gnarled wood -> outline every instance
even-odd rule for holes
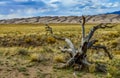
[[[45,24],[46,36],[50,31],[50,34],[53,34],[52,28],[47,24]]]
[[[85,18],[86,17],[82,16],[82,20],[81,24],[82,28],[82,33],[81,46],[77,49],[75,49],[75,47],[71,40],[67,38],[62,38],[57,36],[53,34],[52,29],[48,30],[51,31],[52,36],[57,39],[60,40],[64,40],[67,44],[69,47],[70,48],[65,48],[59,47],[62,52],[66,52],[70,54],[71,56],[71,58],[66,62],[67,63],[63,65],[62,68],[69,66],[80,65],[78,66],[82,68],[87,67],[88,67],[92,64],[89,62],[88,63],[87,56],[87,50],[90,49],[103,49],[106,54],[107,54],[110,59],[112,59],[112,58],[111,54],[110,54],[105,46],[100,46],[102,45],[96,46],[93,45],[97,42],[99,41],[97,40],[91,40],[91,39],[94,34],[96,30],[101,29],[107,28],[111,28],[114,26],[109,26],[108,24],[104,24],[102,23],[93,27],[90,31],[88,35],[86,37],[85,32]],[[99,65],[96,66],[96,69],[102,71],[102,72],[106,72],[106,71],[105,67],[104,67],[99,64]],[[48,25],[47,26],[48,28]]]

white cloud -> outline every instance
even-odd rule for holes
[[[61,2],[64,6],[69,7],[73,6],[77,4],[79,3],[75,0],[68,0],[70,1],[66,0],[61,0]]]
[[[38,15],[36,16],[41,15],[82,15],[82,14],[86,15],[90,15],[103,13],[110,12],[117,10],[120,10],[120,2],[114,1],[115,2],[110,2],[110,0],[14,0],[15,2],[16,3],[30,1],[37,1],[39,4],[39,2],[42,3],[42,2],[46,4],[43,6],[39,5],[41,6],[37,5],[38,6],[34,5],[29,5],[29,7],[25,7],[27,6],[23,4],[21,7],[21,4],[18,8],[16,4],[14,7],[17,7],[15,8],[10,8],[9,10],[10,14],[9,12],[8,15],[0,15],[0,18],[8,18],[23,17],[33,16]],[[3,1],[1,2],[0,0],[0,5],[6,5],[6,6],[9,4],[5,4],[7,3]],[[14,5],[14,1],[13,4]]]
[[[14,9],[10,9],[10,12],[14,12]]]
[[[120,3],[118,2],[114,2],[116,3],[111,3],[111,5],[109,6],[116,7],[120,7]]]
[[[22,18],[31,17],[35,17],[33,16],[39,13],[42,13],[48,10],[49,9],[44,9],[40,8],[38,9],[30,8],[26,8],[24,9],[19,9],[15,11],[13,10],[15,9],[10,9],[11,13],[11,14],[6,15],[2,14],[0,14],[0,19],[5,19],[18,18]]]
[[[28,9],[24,9],[25,14],[30,15],[34,14],[43,13],[47,11],[49,11],[49,9],[45,8],[40,8],[36,9],[32,8],[26,8]],[[22,9],[22,11],[23,11],[23,10]]]
[[[15,0],[13,1],[20,2],[26,2],[30,0]]]
[[[0,5],[5,5],[7,3],[5,2],[0,2]]]
[[[22,18],[29,17],[31,16],[25,16],[17,14],[16,14],[12,13],[14,14],[4,15],[0,15],[0,19],[5,19],[18,18]]]

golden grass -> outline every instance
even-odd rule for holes
[[[40,33],[45,31],[44,26],[46,25],[42,24],[3,24],[1,25],[0,26],[0,34],[7,33],[16,33],[17,32],[25,34],[31,33],[35,33],[40,32]],[[53,29],[53,31],[74,31],[72,32],[76,31],[80,31],[81,28],[79,24],[49,24]],[[88,27],[93,25],[86,25],[86,28],[90,28]]]
[[[42,65],[43,67],[41,68],[45,68],[45,66],[51,66],[55,64],[57,62],[66,62],[64,61],[70,57],[66,58],[63,56],[67,56],[66,54],[62,54],[57,47],[66,45],[66,43],[62,41],[55,40],[55,39],[50,36],[52,35],[45,36],[45,33],[44,24],[2,24],[0,26],[0,39],[4,41],[1,41],[0,43],[1,44],[0,51],[0,65],[7,65],[6,62],[6,58],[8,62],[8,67],[12,67],[27,66],[33,66],[33,70],[35,67],[37,71],[40,70],[36,68],[38,68]],[[113,76],[111,77],[115,77],[119,76],[120,72],[119,73],[120,67],[120,46],[119,42],[120,36],[120,24],[117,25],[117,26],[111,29],[100,29],[95,33],[93,38],[96,39],[98,39],[100,41],[95,45],[99,44],[106,45],[111,52],[114,56],[114,59],[112,60],[107,60],[109,59],[104,57],[107,57],[103,55],[104,59],[96,59],[92,59],[98,62],[108,63],[108,68],[109,66],[108,73],[107,75],[102,74],[102,78],[110,78],[112,74]],[[81,39],[81,28],[79,24],[48,24],[53,28],[54,34],[55,34],[59,36],[67,37],[71,39],[75,45],[76,48],[79,48],[77,47],[80,43]],[[51,72],[51,73],[53,76],[54,77],[59,78],[65,77],[64,78],[68,78],[72,77],[72,73],[71,69],[66,69],[64,70],[56,70]],[[90,28],[91,28],[97,24],[88,24],[85,26],[86,30],[86,34],[89,32]],[[98,76],[95,74],[94,73],[95,69],[95,65],[93,64],[92,64],[89,69],[89,70],[92,74]],[[37,63],[40,61],[41,62],[39,64],[34,63],[36,64],[34,66],[33,62],[37,62]],[[1,45],[5,45],[8,44],[10,45],[9,47],[5,46],[3,46]],[[21,43],[19,47],[19,45],[16,46],[17,43]],[[68,74],[64,77],[63,75],[63,74]],[[33,65],[29,65],[30,62],[30,64],[32,63]],[[116,76],[116,71],[118,72]],[[30,69],[28,68],[26,67],[26,69]],[[20,42],[24,41],[23,42],[23,43]],[[6,44],[2,44],[4,43],[6,43]],[[78,73],[81,74],[81,72]],[[56,73],[56,74],[52,74],[54,73]],[[14,44],[12,43],[15,42]],[[101,51],[103,50],[98,50]],[[43,72],[46,70],[42,71]],[[99,76],[99,73],[97,73],[98,74]]]
[[[65,60],[63,56],[64,55],[55,55],[54,60],[56,62],[64,62]]]
[[[6,34],[11,33],[18,33],[16,32],[25,34],[32,33],[41,33],[45,31],[44,26],[46,25],[42,24],[0,24],[0,34],[8,33]],[[82,31],[81,30],[81,26],[78,24],[49,24],[53,29],[53,31],[58,32],[60,31],[63,32],[71,31],[71,33],[78,32]],[[119,26],[120,24],[118,25],[115,27],[111,29],[104,29],[108,31],[108,32],[112,31],[116,30],[114,31],[118,30],[116,31],[120,30],[120,27]],[[97,24],[88,24],[84,27],[88,30],[85,32],[89,32],[87,31],[92,27],[96,25]],[[105,30],[100,30],[103,31]]]

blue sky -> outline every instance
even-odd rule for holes
[[[4,19],[19,18],[31,17],[38,16],[68,16],[72,15],[73,17],[73,15],[77,16],[84,15],[89,15],[100,14],[110,12],[116,11],[120,10],[120,0],[0,0],[0,19]]]

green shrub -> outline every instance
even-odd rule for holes
[[[28,50],[24,48],[20,48],[19,50],[18,48],[18,54],[21,55],[28,55]]]
[[[20,72],[26,72],[27,70],[27,68],[25,67],[19,67],[18,70]]]

